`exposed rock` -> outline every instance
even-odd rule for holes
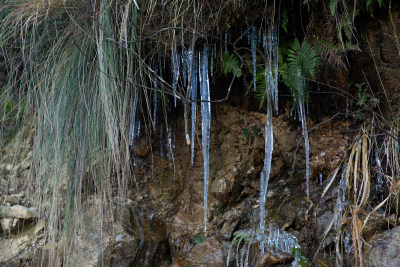
[[[222,238],[226,240],[230,240],[236,227],[242,219],[247,217],[247,215],[250,211],[251,207],[249,198],[245,201],[235,207],[232,208],[223,215],[222,219],[225,221],[222,227],[221,232]]]
[[[267,250],[264,254],[260,255],[255,265],[257,267],[264,267],[271,266],[279,264],[287,264],[291,263],[294,259],[294,257],[288,253],[280,251],[276,251]]]
[[[3,231],[3,232],[11,234],[10,233],[13,231],[18,229],[19,228],[18,225],[19,220],[14,218],[5,218],[0,220],[1,227]]]
[[[265,138],[264,137],[264,126],[266,118],[265,114],[253,112],[241,112],[230,106],[221,104],[215,107],[219,116],[215,116],[218,125],[212,134],[214,141],[213,159],[214,163],[213,170],[214,180],[211,182],[210,193],[224,205],[227,205],[239,197],[247,197],[257,194],[257,188],[258,176],[263,167],[263,159]],[[292,163],[293,152],[296,147],[296,131],[292,131],[289,125],[289,118],[285,113],[273,119],[274,131],[274,143],[273,160],[271,170],[271,178],[277,176],[284,168]]]
[[[11,194],[13,195],[9,195],[5,196],[5,197],[3,201],[3,205],[13,205],[20,204],[20,201],[23,199],[24,195],[22,194]]]
[[[396,227],[372,238],[369,244],[372,246],[366,250],[365,259],[364,265],[369,267],[378,266],[392,267],[396,267],[400,266],[400,227]]]
[[[15,205],[13,206],[0,206],[0,219],[5,218],[14,218],[29,219],[38,217],[36,210],[37,209],[31,208],[27,208],[23,206],[19,205]]]
[[[0,257],[0,264],[4,264],[9,261],[13,259],[17,256],[22,256],[24,251],[33,251],[35,247],[44,245],[45,240],[44,237],[45,235],[43,233],[39,233],[45,228],[45,222],[42,220],[38,220],[37,224],[23,232],[19,233],[15,235],[8,236],[5,238],[0,238],[0,246],[1,250]]]
[[[178,267],[193,267],[197,266],[210,267],[223,267],[225,262],[223,254],[223,249],[222,245],[219,241],[214,238],[210,238],[197,245],[188,253],[178,258],[178,260],[171,266]]]

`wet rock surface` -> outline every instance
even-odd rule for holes
[[[371,267],[374,266],[384,266],[391,267],[400,266],[400,226],[395,228],[387,231],[382,234],[373,237],[370,242],[371,247],[367,248],[367,251],[365,257],[365,266]]]
[[[222,245],[218,240],[214,238],[210,238],[192,248],[190,252],[185,255],[180,256],[177,260],[172,266],[177,267],[193,267],[197,266],[210,267],[221,267],[225,266],[225,262],[223,249]]]
[[[174,135],[173,159],[168,157],[168,149],[165,145],[165,140],[152,137],[150,143],[141,142],[136,152],[137,170],[131,180],[126,199],[115,199],[108,210],[102,209],[101,200],[92,195],[84,201],[72,253],[67,263],[71,266],[225,266],[227,259],[231,267],[236,264],[235,248],[228,254],[235,232],[242,229],[257,229],[259,222],[259,175],[263,165],[265,115],[257,112],[245,112],[225,104],[215,104],[213,108],[214,115],[211,129],[210,178],[207,221],[208,225],[207,237],[203,232],[203,166],[200,139],[196,139],[194,166],[190,161],[190,153],[185,141],[182,122],[178,120],[172,124]],[[276,228],[295,235],[302,248],[301,254],[311,259],[318,248],[318,241],[332,218],[336,198],[337,182],[321,201],[320,196],[330,176],[345,153],[349,137],[346,131],[347,124],[333,119],[312,129],[314,124],[310,121],[311,167],[310,199],[305,198],[304,149],[302,145],[300,129],[286,113],[274,117],[274,146],[271,176],[266,202],[267,217],[266,225],[272,224]],[[44,241],[46,224],[35,215],[23,191],[16,190],[25,178],[29,170],[29,148],[15,161],[4,158],[0,170],[6,189],[0,189],[2,205],[0,211],[3,227],[0,243],[14,248],[6,251],[13,257],[0,253],[1,263],[36,264],[46,261],[49,250]],[[272,249],[260,253],[257,242],[252,245],[249,256],[251,266],[289,266],[294,259],[290,253]],[[374,229],[366,229],[365,238],[370,238]],[[27,222],[23,231],[18,227],[23,221]],[[323,261],[321,252],[315,259]],[[12,145],[4,151],[14,151]],[[15,215],[14,210],[26,211]],[[321,248],[329,249],[331,242]],[[123,208],[116,203],[126,202]],[[384,227],[379,220],[379,226],[383,232]],[[295,150],[297,157],[293,165]],[[199,123],[197,133],[201,132]]]

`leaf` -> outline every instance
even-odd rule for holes
[[[244,135],[245,136],[248,141],[249,139],[249,131],[246,127],[243,131]]]
[[[370,10],[370,7],[373,1],[374,0],[367,0],[366,3],[366,9],[369,10]]]
[[[288,50],[287,61],[286,65],[287,66],[283,65],[279,68],[282,70],[286,70],[287,75],[282,75],[283,80],[286,85],[291,89],[291,93],[295,101],[295,107],[300,103],[296,103],[301,99],[306,99],[307,95],[299,89],[304,88],[306,82],[304,78],[312,78],[315,76],[317,69],[319,65],[319,55],[316,49],[305,39],[301,45],[297,38],[295,40],[291,46]]]
[[[251,127],[255,135],[257,136],[259,132],[259,128],[255,125]]]
[[[231,73],[237,77],[237,78],[241,77],[242,73],[240,69],[239,62],[237,58],[234,54],[230,54],[229,52],[226,52],[222,54],[223,72],[225,75],[229,73]]]
[[[341,0],[331,0],[329,3],[329,8],[332,16],[335,16],[336,11],[338,3]]]

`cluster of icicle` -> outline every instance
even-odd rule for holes
[[[204,170],[204,232],[207,232],[207,202],[209,173],[209,147],[211,118],[211,110],[208,65],[209,59],[209,48],[206,43],[201,51],[193,51],[190,49],[181,52],[180,54],[173,50],[172,53],[172,71],[173,83],[172,83],[174,98],[176,102],[176,90],[180,69],[182,72],[183,84],[186,88],[188,82],[190,81],[190,85],[187,91],[190,93],[191,105],[191,121],[192,125],[191,130],[191,142],[187,134],[187,143],[191,145],[191,162],[193,166],[195,137],[197,105],[197,85],[200,84],[201,113],[202,123],[202,147]],[[211,65],[213,64],[213,60],[216,56],[216,50],[214,45],[211,50]],[[180,63],[182,67],[179,67]]]
[[[254,243],[258,242],[262,250],[268,249],[273,250],[282,251],[290,254],[294,256],[294,260],[291,265],[294,267],[302,266],[300,262],[302,258],[300,251],[300,246],[297,239],[293,234],[283,231],[278,228],[269,226],[264,234],[260,234],[251,229],[246,229],[235,232],[235,236],[234,241],[231,245],[231,247],[236,240],[237,244],[236,266],[240,266],[247,267],[249,262],[249,252],[250,248]],[[239,249],[240,243],[244,240],[244,245]],[[229,264],[229,255],[227,261],[227,267]]]
[[[268,246],[268,247],[294,255],[294,260],[292,263],[292,267],[302,266],[298,263],[301,259],[300,246],[297,239],[294,235],[290,233],[285,231],[281,231],[281,230],[277,228],[269,229],[268,233],[261,235],[257,237],[259,242]],[[261,248],[264,250],[264,247]]]
[[[209,148],[211,115],[210,92],[209,84],[208,63],[211,55],[211,77],[212,73],[213,59],[216,58],[216,45],[211,46],[211,51],[206,43],[201,51],[193,51],[189,49],[178,52],[175,46],[172,50],[171,57],[172,83],[172,90],[174,97],[174,107],[178,98],[177,89],[180,73],[182,72],[183,85],[188,88],[191,104],[191,140],[189,140],[189,136],[186,132],[187,143],[191,145],[191,162],[193,166],[196,122],[197,100],[197,86],[200,85],[201,112],[202,124],[202,148],[204,168],[204,229],[205,233],[207,229],[206,223],[207,219],[207,198],[209,175]],[[273,132],[272,117],[273,111],[278,112],[278,32],[276,27],[269,25],[265,32],[253,26],[248,29],[248,41],[251,48],[254,90],[256,87],[256,80],[257,70],[256,65],[257,47],[262,44],[266,59],[264,72],[267,88],[266,96],[267,108],[267,114],[265,126],[265,149],[264,166],[260,176],[260,213],[259,234],[263,235],[265,231],[265,202],[271,168],[273,145]],[[137,119],[138,101],[138,89],[135,89],[132,98],[132,107],[130,119],[130,145],[132,146],[140,133],[140,120]],[[305,140],[306,156],[307,197],[309,197],[308,180],[309,182],[309,148],[304,105],[304,99],[300,99],[299,113],[302,122],[303,134]],[[153,105],[153,128],[155,129],[157,113],[157,97],[159,77],[157,68],[154,63],[151,70],[154,74],[153,85],[154,92]],[[171,131],[168,127],[168,156],[173,160]],[[226,32],[225,37],[225,50],[227,51],[228,34]],[[304,82],[300,86],[300,92],[304,90]]]

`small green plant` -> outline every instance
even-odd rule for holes
[[[249,132],[248,128],[245,128],[243,131],[243,133],[247,140],[249,140]]]
[[[251,128],[256,136],[257,136],[260,130],[256,125],[252,126]]]
[[[214,203],[213,208],[221,214],[219,215],[222,215],[226,212],[227,208],[227,207],[221,204],[215,204]]]
[[[256,137],[257,137],[260,130],[258,127],[259,126],[254,125],[250,127],[250,128]],[[243,131],[243,133],[247,140],[251,139],[250,138],[250,132],[249,128],[245,128]]]
[[[191,239],[190,243],[194,245],[201,244],[205,239],[205,238],[204,234],[199,234],[195,236]]]

